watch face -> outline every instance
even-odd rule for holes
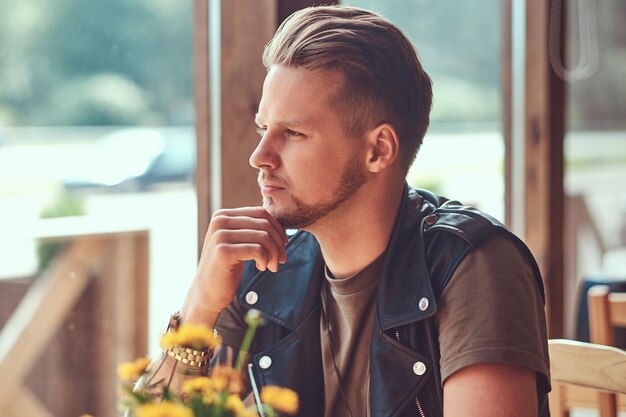
[[[180,324],[180,314],[181,313],[177,312],[173,314],[172,315],[169,321],[167,331],[172,330],[177,330]]]

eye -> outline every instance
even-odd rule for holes
[[[259,135],[262,138],[264,135],[267,129],[266,128],[258,127],[257,126],[256,131]]]
[[[287,136],[294,137],[302,136],[302,133],[289,129],[287,129],[286,132]]]

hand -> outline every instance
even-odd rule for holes
[[[254,260],[257,268],[263,271],[267,269],[277,273],[280,264],[286,262],[285,244],[289,241],[281,224],[262,207],[247,207],[243,208],[217,210],[213,215],[205,239],[197,273],[181,311],[181,320],[185,322],[202,323],[213,327],[220,312],[229,305],[233,298],[242,276],[244,261]]]

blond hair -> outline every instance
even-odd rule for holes
[[[310,70],[336,70],[342,75],[342,84],[334,100],[341,121],[347,134],[356,137],[360,136],[368,129],[383,123],[390,123],[398,133],[401,151],[401,160],[406,171],[410,167],[421,144],[429,123],[429,116],[432,100],[432,87],[431,80],[422,67],[412,44],[400,30],[380,15],[363,9],[341,6],[321,6],[305,8],[294,13],[281,24],[272,40],[267,44],[263,56],[263,63],[268,70],[271,65],[295,66]]]

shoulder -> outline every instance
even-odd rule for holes
[[[463,205],[457,201],[441,199],[445,201],[423,220],[424,246],[426,260],[435,291],[440,295],[446,287],[461,263],[468,264],[481,260],[490,264],[496,263],[500,260],[506,259],[510,262],[515,261],[526,267],[530,275],[535,275],[535,281],[543,297],[543,285],[537,264],[532,254],[523,241],[510,231],[499,221],[493,217],[475,208]]]
[[[470,365],[481,363],[498,363],[521,366],[536,371],[542,387],[548,387],[549,376],[546,329],[542,287],[531,263],[509,235],[499,232],[491,235],[465,256],[452,275],[439,300],[439,308],[436,315],[440,339],[441,365],[443,380],[457,371]]]
[[[492,235],[497,234],[499,230],[506,230],[500,222],[483,212],[455,201],[444,200],[443,204],[434,208],[432,212],[423,218],[420,231],[423,235],[422,241],[426,264],[435,295],[439,297],[448,284],[457,268],[469,253],[477,248]]]
[[[504,225],[496,219],[489,215],[473,207],[464,205],[457,201],[447,200],[434,210],[432,214],[425,219],[425,229],[426,235],[431,235],[437,232],[446,232],[457,236],[462,239],[472,247],[479,245],[489,234],[498,229],[505,229]]]

